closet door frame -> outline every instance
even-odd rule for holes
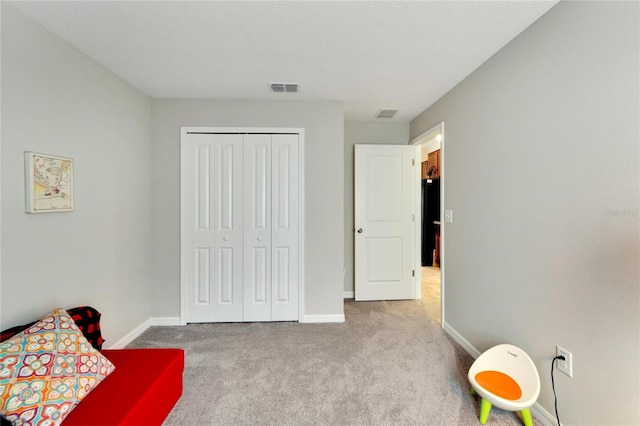
[[[305,187],[304,180],[305,172],[304,151],[305,141],[303,128],[257,127],[193,127],[189,126],[180,128],[180,151],[181,155],[180,164],[181,187],[180,204],[180,302],[180,325],[186,325],[188,317],[187,296],[187,270],[182,253],[189,249],[188,240],[184,237],[187,224],[186,219],[191,212],[187,211],[186,195],[188,190],[186,187],[187,183],[186,175],[188,171],[185,163],[187,144],[183,142],[187,134],[293,134],[298,135],[298,228],[298,318],[299,323],[305,317],[304,306],[304,296],[305,292],[304,271],[305,259],[304,255],[305,239],[304,226],[305,220],[304,207],[305,203],[304,191]]]

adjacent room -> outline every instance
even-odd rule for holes
[[[479,424],[486,398],[467,377],[473,361],[498,344],[514,345],[530,358],[539,376],[539,392],[529,409],[537,425],[640,425],[640,3],[636,1],[285,1],[137,2],[1,1],[1,173],[0,330],[19,328],[8,340],[59,324],[58,334],[77,328],[78,350],[85,350],[98,374],[87,397],[41,412],[46,418],[78,425],[100,395],[119,393],[109,376],[136,369],[151,352],[144,380],[166,379],[129,392],[156,391],[138,410],[138,424],[253,424],[302,425]],[[527,425],[528,408],[513,412],[494,403],[487,425]],[[0,361],[0,392],[18,369]],[[2,396],[0,403],[20,408],[22,389]],[[10,345],[0,343],[0,356],[13,361]],[[145,418],[156,402],[165,411]],[[68,369],[67,361],[51,358],[56,368]],[[46,337],[30,344],[47,349]],[[140,356],[123,361],[119,351]],[[39,366],[31,368],[37,388]],[[567,375],[557,368],[570,361]]]

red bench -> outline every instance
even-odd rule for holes
[[[117,368],[80,402],[63,422],[64,426],[91,426],[161,425],[182,394],[182,376],[184,365],[184,353],[182,349],[123,349],[119,350],[105,350],[101,351]]]
[[[184,368],[184,351],[180,349],[167,349],[161,348],[101,350],[103,341],[100,329],[100,313],[92,307],[84,306],[67,310],[80,330],[94,348],[98,350],[115,365],[115,370],[87,395],[71,412],[63,422],[63,426],[118,426],[161,425],[181,396],[182,392],[182,376]],[[0,335],[1,342],[28,328],[35,323],[30,323],[3,331]],[[2,426],[8,422],[2,418]]]

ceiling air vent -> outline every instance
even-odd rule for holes
[[[383,118],[393,118],[394,116],[398,111],[398,109],[380,109],[377,113],[374,118],[376,119]]]
[[[298,93],[299,91],[299,87],[300,85],[296,83],[268,83],[271,92],[278,93]]]

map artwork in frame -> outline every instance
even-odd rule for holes
[[[73,160],[69,158],[31,152],[25,152],[25,159],[26,213],[64,212],[73,211],[74,207],[73,186]]]

